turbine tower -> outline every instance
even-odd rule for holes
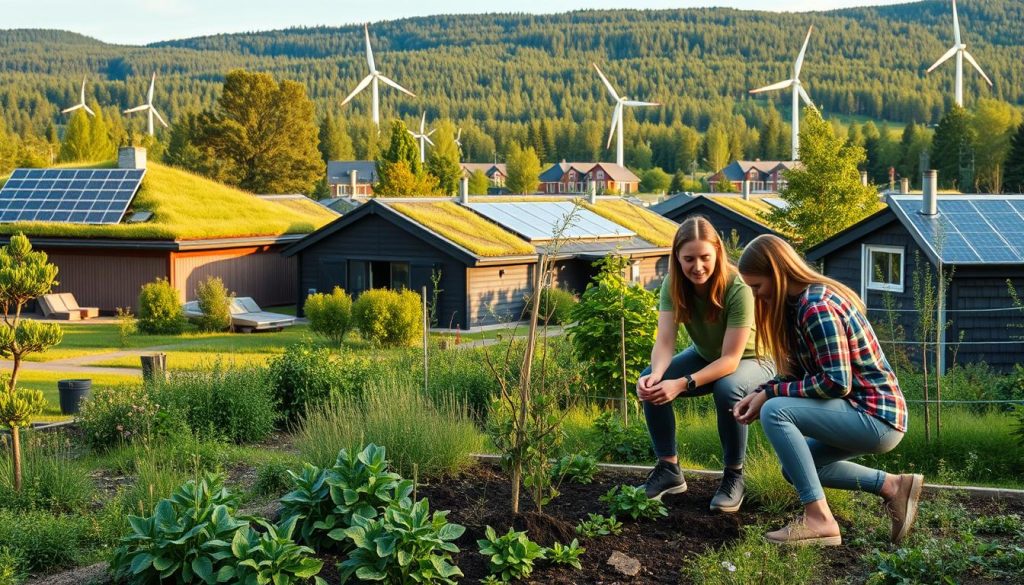
[[[801,98],[808,106],[815,107],[813,103],[804,89],[799,78],[810,36],[814,26],[810,26],[802,48],[794,65],[793,75],[791,79],[749,91],[753,94],[785,89],[793,86],[792,107],[792,160],[798,160],[799,148],[799,104]]]
[[[624,140],[623,142],[624,107],[638,107],[657,106],[661,103],[630,100],[625,96],[620,97],[595,62],[593,65],[597,71],[602,81],[615,101],[616,101],[608,140],[606,148],[610,148],[613,135],[617,135],[616,163],[620,166],[624,166]]]
[[[83,109],[89,115],[95,116],[95,113],[90,109],[86,103],[85,96],[85,92],[86,78],[84,78],[81,87],[80,102],[73,106],[63,110],[62,109],[62,113],[68,113],[79,109]]]
[[[342,103],[342,107],[369,85],[372,85],[372,118],[375,125],[379,127],[380,123],[379,110],[379,87],[378,82],[382,82],[415,98],[414,94],[379,72],[376,68],[372,52],[368,31],[368,25],[364,25],[367,59],[370,72],[355,88]]]
[[[145,104],[125,110],[124,113],[130,113],[146,111],[148,115],[147,131],[150,136],[154,136],[154,115],[166,129],[168,126],[167,122],[162,118],[153,105],[153,100],[156,72],[152,77]]]
[[[954,45],[928,69],[926,73],[930,73],[943,63],[955,55],[956,59],[955,94],[955,101],[957,105],[963,107],[963,62],[965,57],[991,87],[993,83],[966,49],[967,45],[962,42],[956,5],[956,1],[952,0],[953,11]]]
[[[429,136],[433,134],[436,129],[425,132],[425,111],[421,118],[421,122],[419,128],[419,133],[408,130],[408,132],[419,142],[419,146],[421,163],[425,163],[425,154],[426,144],[429,143],[432,147],[435,144],[430,140]]]

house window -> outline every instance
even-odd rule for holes
[[[631,271],[630,278],[631,282],[637,283],[641,281],[641,263],[638,261],[634,261],[631,265]]]
[[[398,290],[410,288],[410,266],[408,262],[369,261],[356,260],[348,260],[348,290],[354,297],[367,290],[372,289],[388,288]]]
[[[904,251],[903,247],[883,246],[873,246],[869,245],[864,247],[864,256],[862,262],[866,273],[864,277],[867,289],[900,293],[904,292]]]
[[[596,174],[596,175],[598,181],[603,181],[605,177],[605,176],[604,172],[602,170],[598,170]]]

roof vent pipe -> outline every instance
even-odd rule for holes
[[[922,184],[923,188],[923,192],[921,214],[931,216],[937,215],[937,170],[926,170],[923,174]]]
[[[860,171],[861,184],[864,186],[868,186],[869,183],[868,178],[868,173],[865,169]]]
[[[147,149],[140,147],[128,146],[126,147],[121,147],[118,152],[118,169],[147,169]]]
[[[910,182],[909,178],[902,178],[900,184],[901,194],[910,194]]]
[[[357,178],[358,170],[353,168],[350,172],[350,197],[354,197],[357,193]]]
[[[460,181],[460,191],[459,202],[464,204],[469,203],[469,198],[468,187],[469,181],[468,177],[462,177]]]
[[[745,179],[742,183],[742,199],[750,201],[751,191],[751,182]]]
[[[597,201],[597,185],[596,181],[591,181],[589,184],[589,193],[588,200],[590,204],[595,205]]]

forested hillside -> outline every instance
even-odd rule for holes
[[[589,63],[598,62],[623,95],[663,102],[664,107],[630,110],[627,131],[634,150],[641,135],[650,143],[656,126],[681,132],[683,126],[704,132],[712,121],[742,119],[752,127],[762,128],[774,103],[785,116],[789,95],[747,96],[748,89],[787,78],[807,26],[815,26],[802,76],[807,91],[827,115],[857,115],[878,120],[937,123],[952,99],[953,63],[926,77],[923,71],[953,44],[949,2],[934,0],[912,4],[817,13],[789,14],[713,9],[658,11],[588,11],[546,16],[516,15],[437,16],[373,24],[370,29],[379,70],[418,94],[416,99],[382,88],[382,117],[416,118],[425,110],[429,120],[448,117],[467,130],[464,140],[470,159],[489,159],[504,143],[503,135],[523,136],[542,119],[550,124],[533,132],[548,133],[549,154],[570,152],[558,145],[560,127],[577,126],[587,150],[604,146],[612,104]],[[49,31],[0,31],[0,110],[8,128],[18,133],[43,133],[49,125],[66,123],[58,110],[77,102],[82,75],[88,75],[87,98],[113,110],[142,104],[150,73],[158,72],[157,107],[171,119],[212,106],[227,71],[238,68],[269,72],[278,78],[304,83],[322,115],[329,110],[350,121],[369,117],[369,95],[362,95],[341,109],[341,100],[367,72],[361,26],[223,35],[158,43],[144,47],[110,45],[72,33]],[[996,83],[991,90],[972,69],[965,72],[968,107],[980,97],[991,97],[1024,106],[1024,3],[1017,0],[964,0],[960,5],[961,22],[969,49]],[[681,166],[682,154],[672,161],[653,161],[669,171]],[[785,151],[785,136],[774,150]]]

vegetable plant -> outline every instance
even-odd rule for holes
[[[599,499],[608,505],[609,510],[612,514],[628,516],[635,520],[642,518],[651,519],[661,516],[668,516],[668,512],[663,503],[659,500],[648,498],[644,489],[640,487],[620,485],[614,487]]]
[[[598,468],[596,458],[585,452],[563,455],[553,467],[551,472],[553,478],[559,481],[566,479],[579,484],[590,484],[593,480]]]
[[[227,582],[245,585],[287,585],[308,580],[319,573],[323,564],[320,560],[313,558],[314,551],[310,548],[295,543],[292,537],[297,519],[294,517],[277,526],[264,521],[257,521],[265,532],[261,534],[253,530],[247,525],[236,531],[230,547],[234,563],[221,567],[217,574],[217,582]],[[317,576],[316,583],[325,585],[324,581]]]
[[[547,558],[554,563],[568,565],[578,570],[583,569],[579,559],[586,549],[581,547],[577,539],[573,539],[571,543],[566,545],[556,542],[547,552]]]
[[[481,555],[489,556],[489,567],[492,575],[502,582],[523,578],[531,574],[534,568],[534,561],[546,558],[546,549],[529,539],[525,531],[517,532],[510,528],[507,534],[498,537],[493,527],[487,526],[485,532],[486,538],[477,541]]]
[[[576,533],[587,538],[591,538],[621,534],[622,530],[622,523],[618,521],[615,515],[606,517],[598,514],[588,513],[588,520],[582,521],[575,529]]]

